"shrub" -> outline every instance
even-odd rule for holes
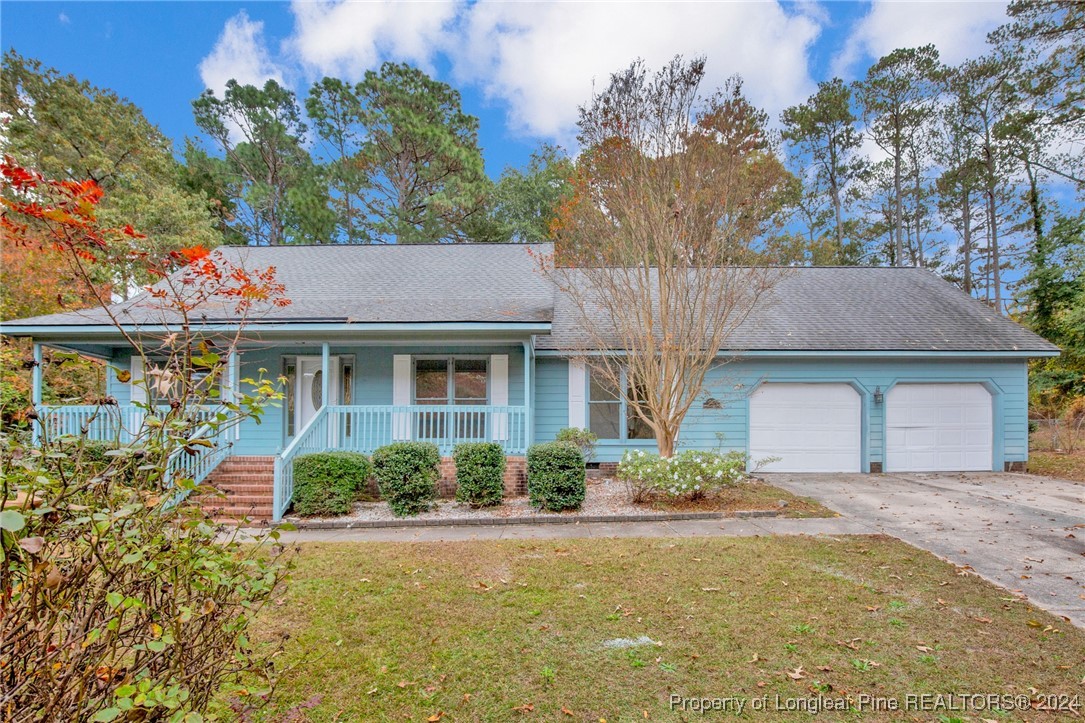
[[[689,450],[668,458],[638,450],[628,450],[617,467],[617,478],[628,485],[634,502],[643,502],[652,497],[660,496],[673,500],[695,501],[722,489],[735,486],[746,478],[747,456],[743,453],[734,451],[722,454]]]
[[[456,467],[456,480],[457,484],[456,499],[475,507],[483,507],[497,505],[502,502],[504,490],[504,475],[506,464],[505,454],[500,444],[494,443],[464,443],[456,446],[453,454]]]
[[[598,436],[589,430],[575,427],[568,427],[562,429],[557,433],[555,441],[571,443],[579,448],[585,460],[590,461],[594,456],[596,445],[598,441]]]
[[[527,471],[530,502],[535,507],[551,511],[559,511],[579,508],[584,500],[586,490],[584,458],[579,448],[567,442],[552,442],[532,446],[527,453]]]
[[[436,444],[424,442],[397,442],[380,448],[373,454],[373,470],[378,482],[381,498],[388,502],[394,514],[398,516],[409,516],[428,510],[437,493],[440,457]]]
[[[300,456],[294,462],[294,485],[293,508],[296,513],[302,515],[341,515],[350,512],[352,504],[365,489],[373,467],[365,455],[349,452],[325,452]]]

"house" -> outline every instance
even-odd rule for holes
[[[256,375],[259,367],[287,378],[286,402],[258,424],[245,422],[211,453],[185,463],[188,474],[237,483],[238,499],[277,520],[288,507],[292,488],[292,460],[300,453],[330,449],[369,452],[396,439],[434,440],[445,457],[462,440],[499,441],[510,459],[508,486],[523,488],[525,452],[531,443],[552,440],[562,427],[589,427],[601,438],[594,464],[613,465],[627,449],[654,449],[654,442],[614,393],[593,379],[582,355],[584,336],[568,300],[538,272],[531,252],[549,254],[550,245],[468,244],[464,245],[222,247],[221,252],[234,263],[258,268],[274,266],[293,303],[251,320],[239,355],[230,360],[232,380]],[[679,448],[744,450],[754,461],[773,457],[766,470],[801,472],[873,472],[1023,469],[1028,458],[1027,359],[1058,354],[1057,348],[926,270],[911,268],[814,267],[794,269],[772,290],[772,300],[744,323],[720,357],[732,360],[715,369],[681,429]],[[64,313],[3,323],[3,334],[33,338],[37,356],[44,345],[98,357],[141,380],[140,357],[134,355],[100,310]],[[115,371],[109,374],[108,393],[119,402],[110,419],[139,418],[142,389],[121,381]],[[40,413],[55,432],[78,430],[94,409],[51,406]],[[132,330],[161,331],[139,297],[114,309]],[[201,323],[221,331],[237,323],[226,313],[207,308]],[[117,422],[94,423],[92,434],[115,436]],[[40,404],[40,373],[35,376],[36,401]]]

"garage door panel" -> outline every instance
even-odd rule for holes
[[[762,467],[763,471],[796,472],[859,472],[861,467],[861,413],[859,394],[847,384],[814,384],[764,383],[750,397],[749,435],[750,458],[753,462],[770,457],[780,458]]]
[[[988,470],[992,469],[993,421],[992,400],[989,392],[979,383],[954,383],[950,384],[897,384],[886,396],[886,471],[951,471]]]

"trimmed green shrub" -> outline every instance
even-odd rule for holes
[[[559,511],[579,508],[584,500],[586,489],[584,457],[578,447],[567,442],[552,442],[531,446],[527,453],[527,466],[528,488],[530,502],[533,506],[550,511]]]
[[[453,453],[456,469],[456,499],[477,508],[497,505],[502,502],[504,490],[504,475],[506,464],[505,454],[500,444],[484,442],[480,443],[463,443],[456,446]]]
[[[381,498],[387,501],[396,516],[410,516],[428,510],[437,495],[437,485],[440,475],[439,469],[440,459],[439,450],[435,444],[426,442],[398,442],[379,448],[373,455],[374,473],[377,479]]]
[[[571,443],[579,448],[586,462],[591,460],[594,456],[595,449],[598,441],[598,436],[594,433],[587,429],[574,427],[569,427],[559,430],[554,441]]]
[[[352,504],[365,489],[373,467],[364,455],[351,452],[324,452],[299,456],[294,462],[294,485],[293,508],[296,513],[304,516],[323,515],[342,515],[351,511]]]

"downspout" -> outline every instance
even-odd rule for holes
[[[33,346],[32,393],[32,407],[37,415],[41,415],[43,375],[42,371],[43,355],[42,344],[35,342]],[[44,423],[40,416],[32,425],[32,444],[36,447],[40,439],[41,429]]]

